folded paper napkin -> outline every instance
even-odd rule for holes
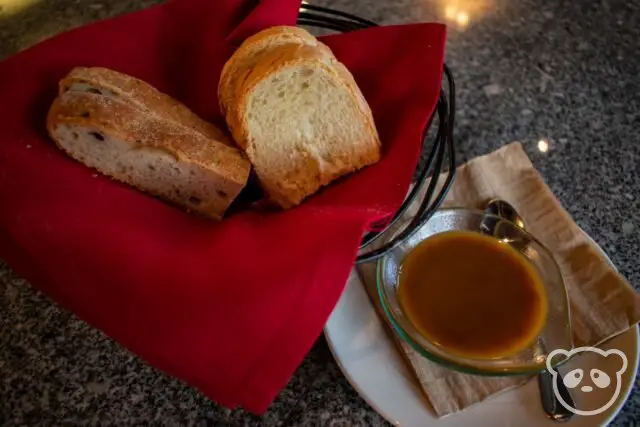
[[[483,208],[492,198],[501,198],[514,205],[523,218],[529,232],[540,240],[554,255],[559,265],[568,290],[575,346],[595,346],[627,330],[640,321],[640,297],[564,210],[534,167],[519,143],[512,143],[488,155],[474,159],[457,169],[456,178],[443,207]],[[493,395],[526,383],[531,377],[489,378],[460,373],[443,367],[422,357],[392,332],[395,339],[413,370],[436,415],[441,417],[469,407]],[[370,296],[379,309],[375,292],[375,265],[369,264],[359,267],[359,272]],[[412,216],[418,206],[408,209],[407,218]],[[443,183],[444,175],[438,183]]]
[[[335,184],[297,208],[281,212],[239,212],[219,223],[197,218],[99,174],[65,156],[46,135],[45,116],[56,94],[58,81],[75,66],[103,66],[138,77],[180,100],[202,117],[224,127],[217,100],[217,85],[223,64],[246,37],[272,25],[295,25],[301,0],[173,0],[150,9],[76,29],[50,39],[0,63],[0,257],[43,292],[156,367],[195,386],[212,399],[229,407],[241,406],[256,413],[263,412],[286,382],[320,333],[342,291],[354,261],[363,232],[370,223],[392,215],[403,199],[419,156],[422,129],[433,112],[441,83],[446,28],[440,24],[426,24],[384,27],[321,38],[350,70],[372,109],[383,145],[382,161]]]

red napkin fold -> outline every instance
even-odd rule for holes
[[[368,225],[392,214],[398,208],[408,189],[421,147],[421,131],[434,109],[440,86],[446,28],[437,24],[384,27],[322,38],[353,74],[372,108],[384,148],[381,162],[335,184],[297,208],[281,212],[240,211],[220,223],[200,219],[103,176],[64,155],[46,135],[45,115],[56,94],[58,80],[75,66],[103,66],[139,77],[182,101],[206,119],[223,126],[216,95],[219,74],[225,61],[244,38],[266,27],[281,24],[295,25],[300,0],[264,0],[259,3],[237,0],[175,0],[156,7],[61,34],[0,63],[0,257],[43,292],[156,367],[195,386],[212,399],[228,407],[241,406],[255,413],[263,412],[286,383],[318,335],[340,295],[354,261],[362,234]]]

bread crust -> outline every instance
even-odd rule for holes
[[[208,138],[198,132],[192,131],[168,121],[151,116],[128,103],[116,99],[90,93],[67,92],[56,98],[51,107],[47,119],[47,128],[51,135],[54,125],[65,124],[102,129],[109,134],[134,143],[139,146],[160,149],[170,154],[180,162],[195,164],[214,171],[229,178],[235,182],[244,184],[249,176],[250,164],[245,155],[238,149]]]
[[[379,161],[381,145],[370,109],[349,71],[331,55],[327,55],[326,51],[316,46],[296,45],[285,45],[276,48],[264,55],[256,66],[248,74],[244,83],[236,86],[236,95],[237,99],[236,108],[237,115],[235,121],[230,124],[234,138],[239,145],[244,148],[252,162],[263,187],[271,199],[284,208],[288,208],[297,205],[304,199],[332,181],[343,175]],[[343,86],[357,103],[359,115],[367,130],[368,140],[366,144],[367,150],[360,153],[355,157],[342,158],[342,167],[326,171],[320,171],[314,183],[305,188],[298,190],[283,190],[264,177],[264,173],[256,163],[253,157],[252,141],[247,122],[247,104],[252,91],[267,78],[289,67],[296,67],[309,64],[323,71],[333,78],[336,84]],[[338,158],[341,153],[334,153]]]
[[[230,146],[234,145],[225,135],[222,131],[212,124],[202,119],[183,104],[175,99],[159,91],[148,83],[133,77],[110,69],[99,67],[75,67],[59,84],[59,94],[63,93],[70,89],[74,84],[85,84],[114,94],[124,101],[133,105],[151,115],[157,116],[165,120],[169,120],[198,132],[209,138]]]

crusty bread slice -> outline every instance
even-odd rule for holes
[[[228,128],[236,144],[242,148],[246,149],[242,135],[242,129],[239,124],[241,121],[241,112],[237,105],[237,100],[241,98],[245,90],[245,85],[257,66],[259,70],[265,69],[263,62],[265,60],[270,61],[273,57],[267,54],[281,46],[276,46],[269,50],[265,51],[258,55],[257,62],[250,68],[238,70],[238,74],[235,80],[234,85],[235,85],[233,99],[235,100],[229,106],[226,117]],[[333,55],[332,51],[327,46],[318,41],[315,45],[305,44],[289,44],[289,46],[308,46],[314,49],[318,56],[323,56],[328,64],[334,65],[337,61]]]
[[[225,64],[220,76],[218,91],[218,95],[221,113],[226,116],[235,100],[235,94],[236,86],[243,78],[259,61],[261,55],[278,46],[289,44],[305,44],[314,45],[318,42],[316,38],[305,30],[301,28],[290,26],[274,26],[261,31],[247,38],[238,48]]]
[[[202,119],[177,100],[159,91],[148,83],[125,74],[110,69],[99,67],[76,67],[64,78],[59,82],[59,94],[69,91],[87,92],[120,99],[131,104],[148,113],[190,128],[201,133],[205,136],[227,145],[233,146],[233,144],[220,129]]]
[[[344,175],[376,162],[380,159],[380,142],[370,109],[349,71],[332,56],[316,46],[290,44],[277,47],[264,54],[248,75],[245,82],[238,86],[236,105],[238,121],[235,125],[234,137],[250,158],[260,182],[270,198],[284,208],[294,206],[332,181]]]
[[[250,170],[250,164],[243,154],[236,148],[225,145],[198,132],[151,114],[119,98],[78,91],[68,91],[61,94],[54,102],[48,114],[47,123],[48,132],[60,148],[67,152],[71,157],[113,178],[210,218],[220,219],[247,182]]]

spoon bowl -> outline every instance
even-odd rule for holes
[[[554,391],[554,385],[553,376],[549,371],[545,370],[538,375],[538,381],[541,398],[543,408],[549,418],[555,422],[566,422],[572,418],[574,414],[563,405]],[[486,213],[496,215],[512,222],[521,228],[525,230],[525,222],[514,207],[505,200],[495,199],[490,201],[485,209]],[[556,390],[563,398],[571,408],[575,406],[573,399],[569,391],[562,381],[555,383]],[[495,230],[487,228],[487,232],[493,234]]]

